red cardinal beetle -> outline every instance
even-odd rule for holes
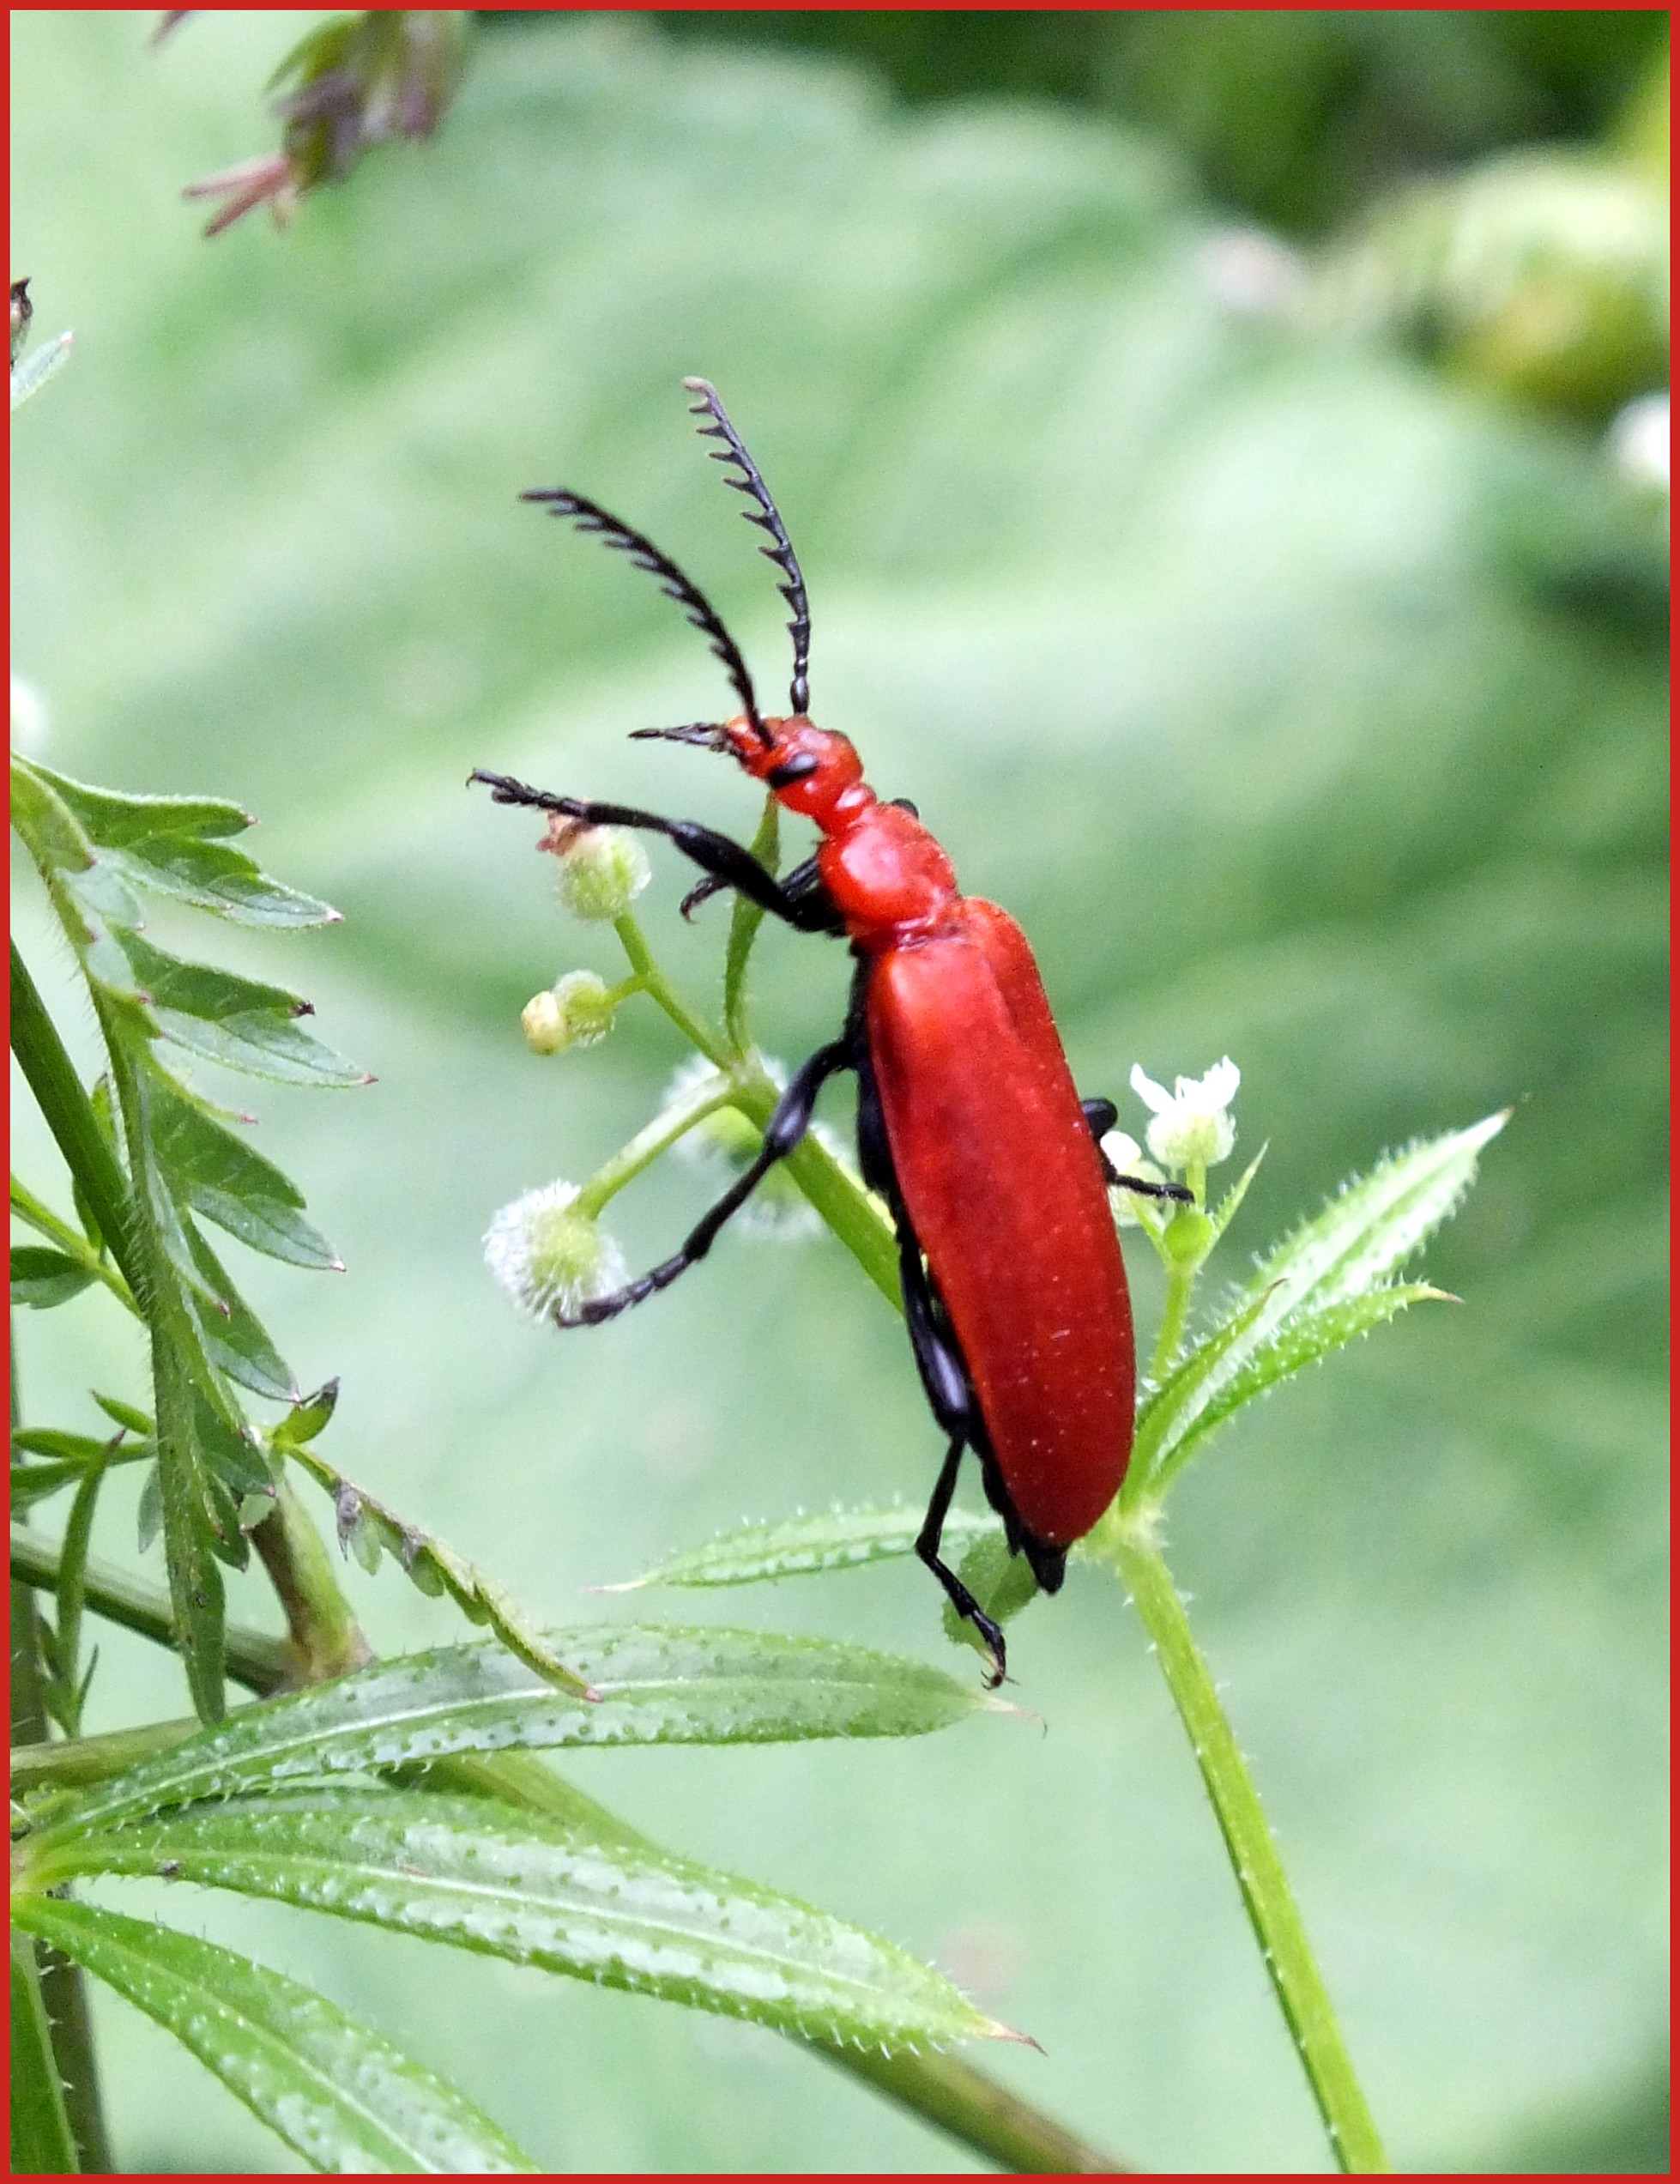
[[[633,732],[726,753],[820,834],[813,858],[777,879],[744,847],[707,827],[608,802],[550,794],[495,772],[474,771],[499,802],[666,836],[705,875],[682,904],[685,916],[709,894],[731,888],[799,930],[845,936],[856,965],[844,1029],[795,1073],[767,1126],[758,1156],[668,1261],[618,1291],[553,1316],[562,1326],[600,1323],[664,1288],[701,1257],[770,1169],[802,1140],[824,1082],[849,1068],[859,1078],[857,1141],[863,1179],[891,1209],[909,1339],[931,1408],[949,1443],[916,1550],[990,1651],[990,1685],[1003,1679],[1003,1634],[939,1553],[964,1449],[976,1451],[987,1497],[1044,1591],[1061,1588],[1068,1547],[1093,1527],[1123,1482],[1133,1434],[1135,1358],[1127,1287],[1107,1187],[1186,1198],[1186,1191],[1117,1176],[1097,1142],[1116,1120],[1109,1101],[1079,1098],[1027,940],[1004,910],[959,892],[950,858],[908,802],[879,800],[849,741],[808,717],[809,614],[802,575],[777,506],[711,384],[689,378],[696,414],[768,543],[791,614],[794,664],[788,716],[763,715],[740,651],[700,590],[647,539],[583,494],[556,488],[522,495],[596,535],[659,580],[722,662],[742,709],[728,721]]]

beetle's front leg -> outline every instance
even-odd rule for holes
[[[1194,1194],[1184,1186],[1149,1181],[1120,1173],[1102,1147],[1101,1139],[1116,1126],[1119,1112],[1114,1103],[1105,1098],[1091,1098],[1081,1103],[1086,1122],[1097,1144],[1108,1186],[1155,1199],[1194,1204]]]
[[[671,819],[632,807],[553,794],[485,770],[475,770],[468,779],[488,786],[496,802],[535,808],[573,820],[585,826],[616,826],[661,833],[719,886],[730,886],[769,913],[802,930],[831,930],[831,911],[825,893],[818,898],[789,892],[742,844],[699,823]]]

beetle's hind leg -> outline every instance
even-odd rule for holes
[[[757,1158],[692,1231],[677,1253],[643,1276],[610,1294],[588,1300],[570,1315],[554,1308],[549,1316],[561,1328],[595,1325],[614,1317],[669,1286],[686,1270],[706,1255],[721,1229],[746,1202],[772,1166],[797,1147],[809,1128],[818,1095],[826,1079],[851,1065],[850,1043],[843,1038],[819,1050],[795,1073],[765,1128],[762,1147]]]
[[[1102,1147],[1101,1139],[1116,1126],[1119,1110],[1112,1101],[1102,1098],[1083,1100],[1081,1105],[1092,1137],[1097,1145],[1108,1187],[1121,1189],[1138,1195],[1187,1203],[1194,1202],[1193,1192],[1181,1185],[1152,1182],[1120,1173]]]
[[[994,1690],[1004,1681],[1006,1671],[1006,1647],[1001,1628],[980,1606],[971,1593],[940,1558],[939,1552],[943,1527],[952,1498],[960,1463],[967,1442],[964,1432],[953,1432],[916,1547],[916,1555],[940,1582],[958,1616],[975,1625],[993,1658],[985,1679],[988,1689]]]

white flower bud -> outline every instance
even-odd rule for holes
[[[614,1011],[608,988],[597,974],[584,970],[566,973],[550,989],[535,996],[522,1013],[522,1025],[528,1044],[535,1053],[547,1055],[599,1044],[611,1027]]]
[[[588,826],[563,818],[551,820],[548,838],[541,846],[556,856],[559,867],[559,892],[564,908],[584,922],[610,922],[622,916],[649,883],[651,868],[644,850],[634,835],[613,827]]]
[[[1165,1168],[1181,1171],[1193,1165],[1212,1166],[1228,1158],[1236,1142],[1236,1128],[1227,1110],[1240,1084],[1240,1070],[1227,1056],[1197,1080],[1177,1077],[1171,1094],[1134,1065],[1129,1079],[1133,1090],[1154,1112],[1145,1134],[1149,1150]]]
[[[523,1310],[540,1319],[557,1309],[571,1315],[585,1302],[623,1286],[627,1270],[620,1248],[591,1218],[571,1212],[578,1186],[560,1180],[529,1193],[498,1211],[483,1241],[486,1261],[494,1277]]]

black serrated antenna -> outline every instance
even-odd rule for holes
[[[771,741],[758,708],[752,680],[740,653],[710,603],[689,578],[644,536],[584,496],[563,489],[532,489],[521,493],[522,500],[547,506],[553,514],[574,520],[583,532],[601,536],[609,548],[624,553],[633,565],[656,578],[663,594],[680,605],[688,621],[708,638],[711,650],[722,664],[758,737],[768,747]]]
[[[711,458],[738,469],[742,475],[726,481],[756,501],[759,512],[744,509],[747,519],[769,534],[773,542],[758,549],[782,569],[785,581],[777,586],[791,611],[789,627],[795,651],[789,706],[795,716],[809,713],[808,661],[811,623],[802,574],[781,517],[760,474],[728,418],[715,387],[698,377],[685,378],[684,386],[701,397],[692,407],[693,415],[709,414],[713,421],[698,428],[703,435],[723,440],[725,447]]]

